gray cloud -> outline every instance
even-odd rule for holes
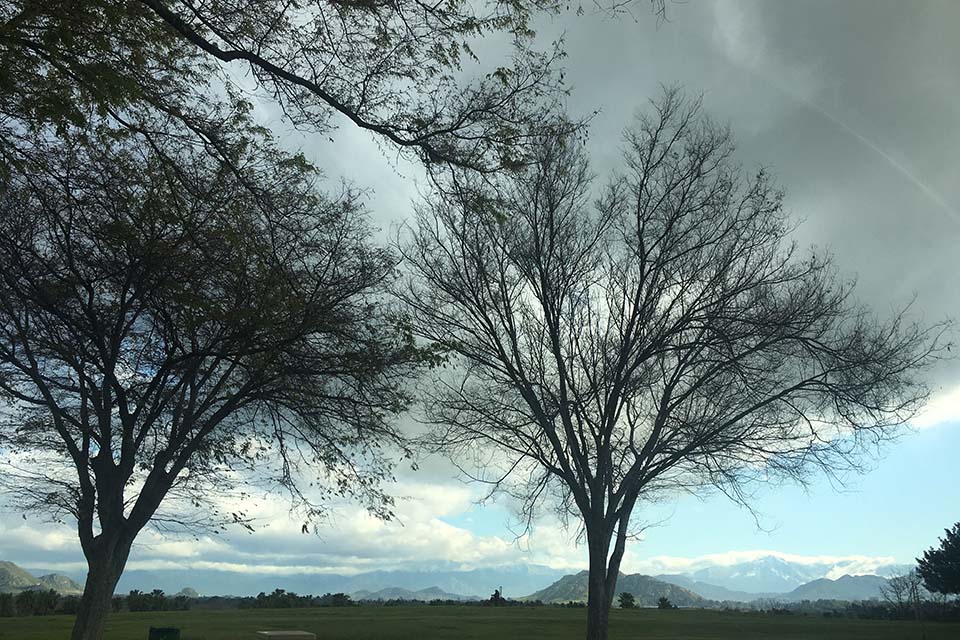
[[[590,145],[595,169],[601,176],[618,166],[620,133],[658,92],[661,84],[679,84],[694,94],[703,93],[705,110],[721,122],[729,122],[739,145],[739,157],[745,168],[767,166],[787,190],[786,209],[801,223],[796,240],[833,252],[842,276],[858,279],[857,295],[881,315],[915,300],[912,314],[929,322],[960,317],[960,291],[956,277],[960,240],[960,92],[960,43],[955,26],[960,23],[960,4],[950,1],[909,3],[883,0],[768,2],[757,0],[717,0],[669,4],[669,21],[660,25],[637,10],[637,23],[594,16],[544,24],[544,31],[553,37],[565,29],[568,75],[575,88],[570,107],[579,114],[601,109],[592,122]],[[933,372],[932,383],[946,394],[960,383],[960,366],[950,361]]]
[[[658,25],[641,1],[635,9],[636,21],[593,15],[544,20],[538,29],[545,44],[565,32],[567,75],[574,89],[569,108],[580,115],[601,109],[592,122],[589,144],[596,170],[601,176],[617,166],[621,131],[663,84],[681,84],[694,93],[703,91],[705,107],[716,119],[730,123],[739,142],[743,166],[768,165],[787,189],[789,210],[804,221],[797,239],[833,250],[844,273],[858,276],[860,296],[881,312],[900,306],[916,294],[915,311],[930,320],[960,315],[957,267],[960,239],[960,43],[960,2],[908,2],[885,0],[763,2],[759,0],[670,3],[670,21]],[[346,509],[319,540],[299,534],[299,523],[287,519],[282,504],[268,514],[272,525],[257,535],[196,542],[149,539],[135,551],[133,562],[188,564],[198,562],[271,566],[310,566],[324,570],[360,569],[372,565],[409,566],[466,557],[475,564],[525,560],[570,565],[582,557],[565,534],[543,526],[534,553],[525,555],[502,539],[443,524],[436,516],[463,512],[478,494],[452,479],[456,472],[450,465],[431,458],[418,473],[401,472],[401,483],[419,496],[400,505],[405,527],[372,523],[356,510]],[[265,122],[283,132],[285,143],[302,148],[334,180],[344,177],[371,191],[368,201],[374,223],[384,231],[408,216],[422,183],[422,171],[376,142],[371,136],[345,124],[328,136],[285,131],[275,108],[265,102],[258,107]],[[30,566],[76,565],[81,560],[72,529],[12,520],[6,513],[0,523],[0,556]],[[953,363],[936,372],[936,381],[949,393],[960,380],[960,369]],[[683,559],[672,559],[663,566],[683,566]],[[644,567],[639,558],[632,558],[636,570]]]

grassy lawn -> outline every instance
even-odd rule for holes
[[[324,608],[289,610],[233,610],[119,614],[111,617],[106,636],[107,640],[146,640],[148,626],[175,626],[181,628],[183,640],[250,640],[259,629],[298,629],[314,632],[320,640],[427,640],[431,639],[472,640],[581,640],[585,630],[584,609],[445,607],[391,607]],[[756,639],[827,640],[921,640],[921,625],[908,622],[867,621],[759,614],[730,614],[717,611],[683,610],[668,611],[650,610],[614,611],[611,620],[611,639],[690,640]],[[0,640],[48,640],[67,637],[72,619],[66,616],[27,618],[0,618]],[[960,640],[960,624],[926,623],[926,640]]]

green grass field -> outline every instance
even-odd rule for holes
[[[181,627],[183,640],[252,640],[254,631],[262,629],[297,629],[315,632],[319,640],[425,640],[438,639],[469,640],[579,640],[584,636],[584,609],[538,608],[506,608],[405,606],[393,607],[322,608],[291,610],[233,610],[119,614],[112,616],[106,636],[107,640],[146,640],[149,625]],[[613,610],[611,622],[611,640],[643,639],[656,640],[744,640],[752,639],[835,640],[922,640],[920,624],[905,622],[868,621],[760,614],[738,614],[698,610]],[[66,616],[27,618],[0,618],[0,640],[44,640],[68,637],[72,619]],[[925,623],[924,628],[926,640],[960,640],[960,624]]]

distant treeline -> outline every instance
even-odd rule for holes
[[[899,605],[878,600],[862,601],[828,600],[824,599],[811,601],[807,600],[790,603],[784,603],[773,601],[756,601],[748,604],[738,603],[724,603],[723,610],[737,613],[754,612],[760,614],[793,615],[881,620],[920,620],[943,622],[960,622],[960,600],[949,600],[941,598],[921,600],[917,604]]]
[[[15,593],[0,593],[0,617],[44,615],[50,615],[56,613],[76,613],[76,604],[80,599],[76,596],[61,596],[54,590],[37,590],[31,589]]]
[[[182,611],[191,609],[191,598],[184,595],[168,596],[161,590],[154,590],[148,593],[137,590],[131,590],[127,596],[115,596],[113,602],[114,611],[128,610],[132,612],[157,611]]]
[[[262,592],[255,597],[233,596],[210,596],[195,598],[192,603],[194,608],[208,610],[232,609],[332,607],[367,606],[373,607],[410,606],[491,606],[526,607],[549,606],[540,601],[521,601],[502,598],[496,600],[492,598],[483,600],[431,599],[353,599],[350,595],[343,593],[327,593],[321,596],[303,595],[277,588],[271,593]]]
[[[281,589],[277,589],[269,594],[262,592],[255,597],[240,597],[226,598],[220,597],[202,598],[197,601],[198,608],[239,608],[243,609],[260,608],[276,609],[281,608],[331,607],[368,606],[391,606],[414,605],[452,606],[543,606],[541,601],[525,602],[501,598],[497,599],[466,601],[451,599],[436,599],[430,600],[408,599],[367,599],[353,600],[350,595],[343,593],[327,593],[321,596],[301,595]]]
[[[272,609],[283,608],[333,607],[353,606],[357,604],[349,595],[342,593],[327,593],[322,596],[300,595],[280,589],[275,589],[270,595],[262,592],[255,597],[242,597],[235,600],[237,607],[242,609],[257,608],[268,608]]]
[[[31,589],[15,593],[0,593],[0,617],[51,615],[55,614],[76,615],[81,598],[76,595],[62,595],[54,590],[35,590]],[[182,595],[168,596],[160,589],[147,593],[134,590],[125,596],[113,596],[112,607],[114,612],[127,611],[137,612],[148,611],[169,611],[188,610],[192,603],[191,598]]]

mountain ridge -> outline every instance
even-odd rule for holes
[[[876,575],[845,575],[836,579],[822,578],[803,584],[787,594],[784,599],[792,601],[827,599],[844,600],[866,600],[882,598],[882,587],[887,584],[887,579]]]
[[[781,598],[804,584],[821,579],[835,579],[845,575],[875,575],[883,578],[909,570],[908,566],[892,564],[878,565],[862,564],[850,559],[795,562],[772,554],[732,564],[717,564],[682,573],[676,583],[683,585],[683,578],[740,594],[753,594],[757,597]],[[669,576],[664,577],[671,582]]]
[[[722,602],[737,602],[748,603],[766,600],[788,603],[809,600],[835,600],[858,601],[882,598],[882,587],[887,583],[887,579],[876,575],[844,575],[836,579],[820,578],[805,583],[786,593],[759,593],[735,591],[707,583],[697,581],[685,575],[663,575],[654,577],[641,574],[627,575],[620,573],[615,590],[617,594],[626,590],[634,595],[639,606],[655,606],[660,597],[666,597],[674,604],[680,607],[717,605]],[[524,597],[520,600],[540,600],[546,603],[585,602],[588,594],[588,572],[582,571],[575,574],[568,574],[548,587]]]
[[[643,607],[655,606],[661,597],[666,597],[676,606],[686,607],[706,604],[706,599],[688,589],[641,574],[632,574],[628,575],[621,573],[618,577],[615,593],[628,592],[634,595],[637,605]],[[546,588],[524,597],[520,600],[532,601],[539,600],[546,603],[586,602],[588,592],[588,571],[567,575]]]
[[[661,574],[652,577],[657,579],[689,590],[709,600],[717,601],[748,602],[762,598],[775,598],[781,594],[775,593],[749,592],[729,589],[725,587],[695,580],[684,574]]]
[[[0,593],[17,593],[28,590],[51,589],[63,595],[79,595],[83,590],[82,586],[69,577],[61,574],[53,573],[39,576],[35,576],[14,563],[7,561],[0,561]]]

